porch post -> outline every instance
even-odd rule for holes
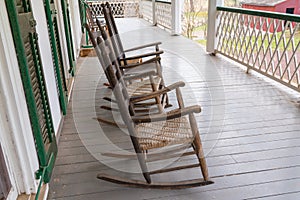
[[[216,45],[216,29],[218,24],[218,20],[216,17],[217,12],[216,7],[219,6],[223,6],[224,4],[224,0],[211,0],[209,1],[208,10],[208,23],[207,34],[207,38],[206,51],[213,54],[215,53]]]
[[[181,6],[183,1],[181,0],[172,0],[171,3],[171,11],[172,17],[171,21],[172,27],[171,34],[174,35],[180,35],[181,33]]]
[[[156,10],[156,0],[152,0],[152,23],[155,27],[157,25],[157,21]]]

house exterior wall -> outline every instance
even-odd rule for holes
[[[12,186],[8,199],[15,200],[18,195],[22,193],[30,194],[37,192],[38,181],[35,177],[35,173],[39,168],[39,164],[29,117],[25,95],[23,89],[21,77],[16,53],[14,48],[14,43],[12,35],[5,1],[0,1],[0,94],[0,141],[8,170],[9,176]],[[37,23],[36,29],[39,37],[40,52],[49,99],[54,127],[56,134],[59,134],[59,127],[63,119],[58,98],[58,93],[56,85],[51,49],[45,12],[43,1],[35,1],[31,4],[34,17]],[[72,24],[72,30],[74,34],[74,47],[79,54],[81,34],[80,19],[77,0],[70,4]],[[69,76],[68,71],[69,67],[68,65],[67,48],[64,31],[64,26],[61,10],[60,0],[55,1],[57,7],[58,19],[63,60],[67,77]]]
[[[33,15],[37,23],[36,30],[39,37],[39,41],[40,51],[43,67],[48,94],[50,107],[51,107],[51,112],[55,131],[57,134],[62,117],[59,100],[55,77],[54,67],[51,50],[50,44],[50,40],[47,25],[47,23],[43,1],[36,1],[32,6]]]
[[[70,10],[71,16],[71,25],[73,32],[74,53],[75,51],[76,55],[74,56],[78,57],[80,52],[81,44],[82,33],[81,30],[81,22],[80,17],[79,4],[78,0],[69,0]]]
[[[69,72],[70,68],[71,68],[69,64],[68,57],[67,48],[67,44],[65,38],[65,33],[63,17],[61,4],[61,0],[54,0],[55,6],[58,11],[57,13],[58,23],[59,24],[58,28],[59,34],[61,38],[60,43],[61,41],[61,44],[62,52],[66,52],[62,54],[63,60],[63,64],[65,68],[65,75],[66,79],[70,79],[71,78],[71,74]]]
[[[0,83],[0,142],[2,147],[12,186],[8,199],[15,199],[16,196],[21,193],[26,193],[28,194],[36,191],[37,186],[34,173],[39,167],[38,161],[32,132],[24,93],[20,73],[16,54],[14,48],[12,48],[14,45],[5,3],[4,1],[0,1]]]

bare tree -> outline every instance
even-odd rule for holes
[[[184,4],[183,19],[183,24],[184,24],[183,28],[183,32],[185,36],[189,38],[193,38],[194,34],[196,28],[204,24],[208,20],[204,19],[208,17],[205,17],[201,16],[201,13],[208,10],[205,10],[204,1],[207,3],[207,0],[185,0]]]
[[[190,10],[191,12],[195,12],[194,1],[195,0],[188,0],[190,4]]]

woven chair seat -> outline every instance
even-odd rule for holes
[[[145,94],[153,92],[153,90],[151,84],[150,79],[146,79],[146,80],[139,81],[135,81],[128,85],[127,86],[127,90],[129,95],[132,96],[136,96]],[[154,89],[157,90],[158,90],[161,80],[161,78],[157,76],[157,77],[152,78],[154,79]]]
[[[194,138],[188,121],[186,116],[178,118],[162,121],[147,123],[143,123],[136,125],[137,132],[137,136],[140,144],[140,148],[143,150],[147,150],[155,148],[159,148],[172,145],[178,144],[182,144],[184,143],[189,144]]]

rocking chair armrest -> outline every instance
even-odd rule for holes
[[[142,54],[137,55],[124,58],[120,59],[122,61],[127,60],[125,61],[139,59],[141,58],[144,58],[152,56],[157,56],[163,53],[165,53],[161,50],[159,51],[152,52],[148,53]]]
[[[155,62],[160,60],[162,58],[158,57],[155,57],[148,60],[144,61],[143,61],[140,63],[127,64],[127,65],[120,66],[120,69],[127,69],[136,67],[146,64]]]
[[[163,44],[160,42],[153,42],[155,43],[151,43],[135,47],[124,50],[124,52],[128,52],[137,50],[153,46],[157,46],[155,47],[158,48],[158,45]]]
[[[167,113],[157,114],[142,116],[133,116],[132,118],[133,122],[138,123],[146,123],[160,121],[168,120],[181,117],[190,114],[195,113],[199,113],[201,112],[201,108],[199,105],[195,105],[193,106],[189,106],[184,108],[172,110],[172,111]]]
[[[141,74],[131,75],[125,76],[122,78],[126,81],[134,80],[135,79],[139,79],[152,76],[156,75],[156,72],[154,71],[146,71],[148,72],[139,73]]]
[[[152,99],[156,97],[164,94],[168,92],[178,88],[180,87],[184,87],[185,83],[181,81],[177,82],[157,91],[153,92],[152,93],[138,96],[131,97],[130,100],[131,103],[135,103],[147,100]]]

